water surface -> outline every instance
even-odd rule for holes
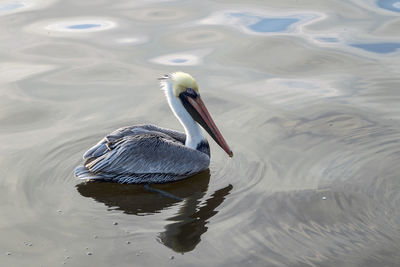
[[[400,104],[400,22],[398,1],[205,1],[47,1],[43,0],[9,1],[0,2],[0,135],[2,142],[0,149],[0,212],[0,263],[4,266],[203,266],[400,266],[400,233]],[[102,137],[118,127],[140,123],[152,123],[175,129],[182,129],[170,111],[156,78],[176,70],[189,72],[197,78],[203,99],[234,153],[232,160],[210,139],[212,157],[210,170],[183,181],[156,187],[178,196],[181,200],[169,198],[144,190],[142,186],[99,183],[83,183],[73,178],[73,170],[81,161],[82,154]]]

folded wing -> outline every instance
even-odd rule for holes
[[[202,171],[208,168],[209,164],[209,157],[204,153],[184,146],[185,136],[183,133],[173,131],[150,125],[141,126],[127,127],[119,129],[107,136],[87,152],[85,153],[84,157],[86,161],[84,166],[78,167],[75,171],[76,176],[83,179],[97,179],[108,180],[121,183],[147,183],[151,177],[151,182],[156,182],[161,183],[165,181],[178,180]]]

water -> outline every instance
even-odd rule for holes
[[[395,52],[396,50],[400,48],[400,43],[372,43],[370,44],[352,44],[352,46],[374,53],[385,53],[383,54]]]
[[[400,1],[394,0],[379,0],[377,3],[379,7],[383,8],[391,11],[400,12]]]
[[[2,266],[197,266],[400,266],[400,260],[400,185],[399,181],[400,165],[400,22],[398,1],[237,1],[233,2],[217,1],[57,1],[35,0],[17,1],[1,0],[0,5],[0,135],[2,142],[0,149],[0,212],[0,261]],[[100,184],[84,184],[73,177],[73,168],[80,163],[82,154],[102,137],[118,127],[140,123],[155,123],[161,126],[177,129],[181,127],[170,111],[156,79],[166,73],[182,69],[197,78],[203,99],[234,153],[232,160],[211,140],[212,160],[209,171],[178,183],[155,186],[183,199],[166,198],[136,185]]]

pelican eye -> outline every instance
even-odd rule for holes
[[[185,92],[184,91],[185,95],[186,95],[193,98],[195,98],[199,95],[191,88],[187,88]]]

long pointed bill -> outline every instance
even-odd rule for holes
[[[234,156],[232,152],[219,130],[213,120],[202,100],[198,94],[193,95],[183,94],[181,98],[184,106],[191,115],[195,121],[199,123],[210,135],[223,150],[231,157]]]

